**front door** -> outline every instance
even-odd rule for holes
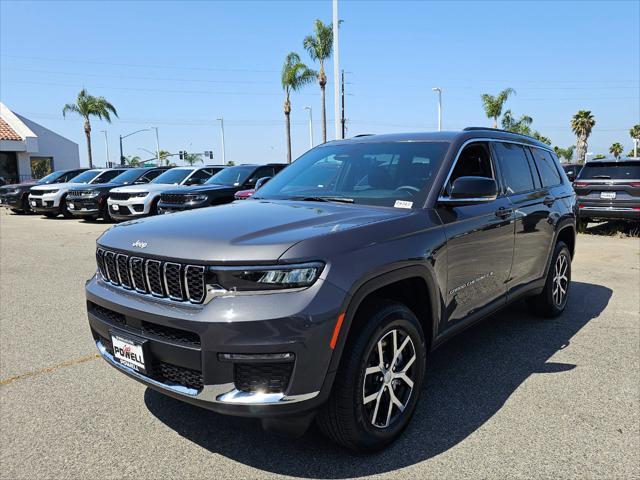
[[[445,328],[451,327],[483,308],[493,303],[497,305],[506,301],[506,286],[513,257],[514,237],[513,211],[509,199],[504,196],[500,196],[495,200],[481,204],[454,206],[438,204],[437,210],[443,222],[447,239],[447,286],[445,294]],[[497,179],[495,166],[488,145],[484,142],[476,142],[465,146],[459,155],[443,195],[447,197],[447,190],[456,178],[463,176],[482,176]]]

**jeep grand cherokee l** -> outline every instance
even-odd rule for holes
[[[380,449],[398,437],[411,419],[423,386],[428,353],[456,333],[515,300],[525,298],[533,310],[549,318],[563,313],[569,296],[577,214],[574,193],[552,150],[533,138],[495,130],[471,128],[460,132],[379,135],[332,142],[313,148],[262,187],[253,199],[115,226],[97,239],[97,271],[86,287],[89,324],[100,355],[117,370],[165,394],[224,414],[259,417],[265,428],[301,435],[315,416],[322,432],[348,448],[364,451]]]
[[[111,220],[107,203],[107,199],[111,190],[115,188],[130,185],[143,185],[148,183],[172,167],[152,167],[130,168],[120,174],[107,183],[101,184],[95,184],[90,186],[73,188],[68,192],[67,199],[67,207],[73,216],[90,220],[94,220],[98,218],[102,218],[107,221]]]
[[[16,213],[33,213],[28,197],[31,188],[37,185],[49,185],[69,182],[71,179],[88,169],[72,169],[68,170],[61,170],[53,172],[46,176],[34,182],[6,185],[0,188],[0,206],[9,208]]]
[[[590,221],[605,220],[617,220],[640,221],[640,160],[634,159],[622,159],[617,161],[605,160],[593,160],[585,164],[573,185],[578,198],[580,228],[585,229]]]
[[[93,169],[85,171],[68,181],[70,182],[53,185],[41,185],[35,186],[30,189],[29,199],[30,205],[35,212],[43,214],[48,217],[53,218],[61,214],[66,218],[71,218],[72,216],[67,207],[66,198],[69,190],[79,184],[95,185],[109,182],[125,170],[123,167],[118,169]]]
[[[190,187],[202,184],[213,175],[221,170],[223,166],[205,166],[201,167],[177,167],[165,172],[146,185],[133,185],[111,189],[107,202],[110,216],[116,220],[124,220],[143,217],[156,214],[159,199],[162,192],[180,185]]]
[[[162,193],[158,207],[159,213],[167,213],[228,203],[234,201],[234,194],[239,191],[254,188],[259,180],[268,177],[272,177],[287,165],[281,164],[255,165],[248,165],[244,164],[227,168],[213,176],[201,186],[192,188],[187,191],[183,189],[176,189],[168,190]]]

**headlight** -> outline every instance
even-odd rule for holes
[[[86,191],[82,192],[81,196],[84,198],[94,198],[99,195],[99,192],[94,190],[88,190],[90,191]]]
[[[20,193],[20,189],[9,189],[11,190],[7,190],[4,192],[3,193],[10,195],[15,195]]]
[[[145,197],[150,193],[148,192],[139,192],[135,193],[131,193],[129,194],[130,198],[141,198]]]
[[[292,265],[286,266],[248,267],[209,267],[207,282],[209,288],[222,289],[229,291],[252,291],[288,289],[309,287],[316,281],[324,268],[324,264],[319,262]]]
[[[201,194],[193,196],[190,199],[190,201],[195,202],[199,202],[206,201],[208,198],[209,197],[205,194]]]

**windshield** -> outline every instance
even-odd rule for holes
[[[324,199],[379,206],[401,206],[405,208],[419,208],[424,201],[449,145],[445,142],[389,142],[336,145],[330,145],[315,148],[305,154],[276,176],[259,190],[259,199]]]
[[[128,184],[134,182],[148,170],[137,167],[136,169],[131,169],[124,172],[117,176],[110,181],[113,183],[117,183]]]
[[[626,161],[622,162],[608,162],[586,163],[578,177],[578,179],[603,179],[626,180],[640,180],[640,161]]]
[[[101,171],[97,170],[88,170],[84,172],[69,180],[69,182],[74,183],[87,183],[94,179],[95,177],[101,173]]]
[[[256,168],[255,166],[237,166],[224,169],[214,175],[205,183],[208,184],[215,184],[229,186],[238,186],[242,184],[246,181]]]
[[[38,180],[37,183],[42,184],[47,184],[56,182],[56,180],[65,175],[66,172],[62,171],[58,171],[60,172],[53,172]]]
[[[194,170],[188,169],[179,169],[175,168],[166,171],[154,179],[149,183],[166,184],[179,184],[185,180]]]

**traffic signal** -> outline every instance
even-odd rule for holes
[[[187,152],[185,151],[179,151],[179,158],[180,160],[184,160],[187,155]]]
[[[213,151],[205,151],[204,154],[204,156],[210,159],[213,159]]]

